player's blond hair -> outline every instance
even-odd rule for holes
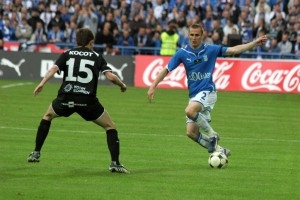
[[[200,34],[203,35],[204,30],[202,25],[197,23],[193,23],[195,24],[190,25],[188,30],[190,31],[191,27],[193,29],[200,29]]]

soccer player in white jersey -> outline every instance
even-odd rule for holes
[[[107,63],[101,55],[93,51],[94,36],[91,30],[86,28],[82,28],[77,31],[76,36],[77,47],[66,51],[62,53],[55,63],[35,89],[33,95],[37,95],[42,91],[43,87],[49,79],[53,77],[55,73],[65,72],[64,73],[63,81],[56,97],[52,102],[43,117],[37,130],[34,150],[28,157],[28,162],[39,162],[41,150],[50,128],[52,119],[63,116],[64,117],[68,117],[74,113],[78,113],[81,117],[87,121],[92,121],[106,130],[108,148],[111,156],[111,162],[109,169],[111,172],[130,173],[119,161],[119,157],[120,145],[117,131],[114,123],[108,113],[101,104],[96,96],[97,90],[99,73],[104,74],[108,80],[120,87],[121,92],[125,92],[127,88],[125,84],[117,77],[107,65]]]
[[[207,148],[209,153],[216,151],[224,152],[228,157],[230,154],[230,150],[222,147],[218,145],[219,136],[215,130],[211,126],[209,122],[211,121],[210,113],[216,102],[217,98],[217,94],[214,82],[213,81],[213,73],[217,57],[222,56],[230,56],[239,54],[260,45],[263,45],[267,39],[266,35],[260,37],[250,43],[239,45],[232,47],[225,47],[217,45],[210,45],[202,43],[203,27],[199,24],[192,24],[189,28],[188,39],[189,37],[189,44],[178,50],[173,56],[165,68],[161,70],[161,71],[149,88],[147,93],[150,104],[154,97],[156,87],[167,75],[171,71],[177,67],[182,63],[185,68],[187,77],[189,94],[189,103],[185,109],[186,117],[186,126],[187,136],[198,143],[205,148]],[[200,132],[200,130],[204,131],[206,134]]]

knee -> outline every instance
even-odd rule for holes
[[[192,109],[188,107],[185,109],[185,113],[188,118],[193,119],[195,118],[196,114],[196,112]]]
[[[194,140],[197,138],[197,134],[195,132],[187,131],[186,134],[186,136]]]
[[[46,113],[43,117],[43,119],[48,120],[46,121],[51,121],[54,117],[55,116],[50,113]]]

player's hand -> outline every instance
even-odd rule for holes
[[[150,87],[147,93],[149,103],[151,103],[154,98],[155,89],[151,87]]]
[[[43,85],[39,84],[35,89],[33,95],[34,93],[34,96],[38,95],[42,90],[43,89]]]
[[[125,92],[127,89],[127,88],[126,84],[122,84],[121,88],[120,86],[121,92]]]
[[[259,46],[264,45],[268,39],[267,35],[262,35],[264,36],[260,36],[260,37],[256,39],[256,45]]]

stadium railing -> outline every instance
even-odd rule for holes
[[[160,55],[160,48],[158,47],[147,47],[127,46],[123,46],[115,45],[112,47],[118,50],[118,55],[142,55]],[[292,54],[271,53],[265,52],[248,51],[238,56],[240,58],[262,59],[300,59],[300,55]],[[74,43],[22,43],[24,44],[20,44],[19,52],[20,51],[32,51],[32,46],[44,46],[50,44],[55,45],[59,49],[63,50],[64,49],[68,49],[76,46],[75,45]],[[105,45],[96,45],[95,43],[94,47],[95,51],[102,52],[106,51],[105,50]],[[59,52],[55,52],[53,53],[57,53]]]

